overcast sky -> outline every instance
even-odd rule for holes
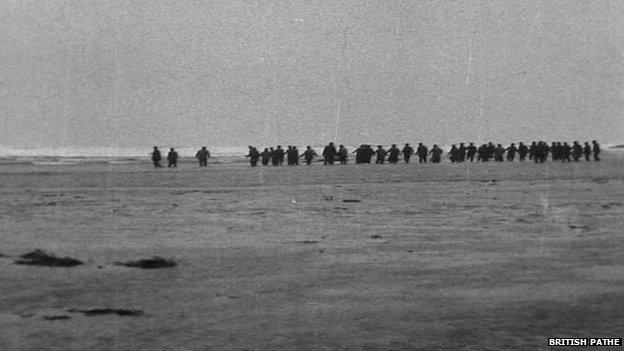
[[[408,142],[447,143],[463,141],[580,140],[624,141],[624,1],[553,0],[533,1],[308,1],[271,1],[57,0],[51,1],[3,0],[0,9],[0,145],[22,147],[179,145],[222,145],[323,144],[333,140],[346,144]]]

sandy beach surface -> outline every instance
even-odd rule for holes
[[[37,165],[13,164],[0,166],[0,311],[0,350],[453,350],[546,350],[546,337],[624,336],[624,157],[615,152],[605,153],[602,162],[556,163],[420,164],[275,167],[250,167],[244,164],[213,164],[201,169],[192,161],[183,161],[177,169],[152,169],[149,162],[133,164]],[[86,262],[77,268],[16,265],[16,257],[37,248]],[[175,259],[177,267],[148,270],[118,266],[113,263],[156,256]],[[76,311],[103,308],[141,310],[140,316],[88,315]]]

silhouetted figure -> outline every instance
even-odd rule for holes
[[[579,141],[574,141],[572,147],[572,158],[574,162],[579,162],[580,158],[582,157],[583,151],[583,147],[577,142]]]
[[[339,149],[337,155],[338,153],[338,158],[341,164],[346,165],[347,163],[348,154],[348,150],[343,144],[339,145]]]
[[[298,157],[299,159],[298,150],[293,146],[289,145],[286,152],[287,162],[288,165],[291,166],[298,165]]]
[[[282,165],[284,160],[285,150],[281,148],[281,145],[278,145],[276,149],[272,151],[272,158],[273,164],[274,166],[278,166]]]
[[[306,164],[309,165],[312,163],[314,157],[317,156],[316,152],[309,146],[307,146],[306,149],[301,156],[302,157],[304,157]]]
[[[488,148],[487,144],[482,144],[478,149],[477,151],[478,153],[477,161],[486,162],[490,161],[489,160],[488,153]]]
[[[499,144],[495,147],[494,152],[494,157],[496,162],[502,162],[504,161],[503,158],[505,152],[505,148],[500,144]]]
[[[584,145],[583,151],[585,158],[586,161],[590,161],[590,157],[591,155],[592,149],[588,142],[585,142]]]
[[[525,161],[526,156],[528,153],[528,147],[521,142],[520,142],[518,146],[518,150],[519,160],[521,161]]]
[[[408,144],[410,143],[406,143],[404,147],[401,151],[401,152],[403,155],[403,156],[405,163],[409,163],[411,157],[414,153],[414,149]]]
[[[547,160],[550,149],[547,143],[542,141],[539,141],[536,145],[535,149],[534,160],[536,162],[543,163]]]
[[[511,143],[511,145],[506,149],[507,155],[506,157],[507,161],[511,162],[514,161],[515,155],[518,149],[516,148],[515,143]]]
[[[429,153],[431,154],[431,162],[436,163],[440,163],[441,161],[441,157],[444,151],[436,145],[435,143]]]
[[[563,162],[567,161],[568,162],[572,162],[570,156],[572,152],[572,150],[570,146],[567,142],[564,142],[563,145],[559,146],[562,148],[560,150],[561,158]]]
[[[209,152],[206,148],[206,146],[204,146],[199,150],[198,150],[195,156],[198,159],[200,167],[207,166],[207,161],[211,156]]]
[[[264,166],[268,165],[268,164],[271,159],[271,150],[270,152],[268,148],[265,148],[260,154],[261,160],[261,164]]]
[[[260,157],[260,154],[256,148],[252,146],[249,146],[249,152],[247,156],[248,158],[249,156],[250,163],[252,167],[257,165],[258,161]]]
[[[366,145],[362,144],[351,153],[354,153],[355,155],[356,164],[359,164],[364,163],[363,160],[363,155],[365,146]]]
[[[382,145],[378,145],[378,149],[373,152],[376,154],[376,164],[383,164],[385,161],[385,157],[387,153],[387,151],[383,149]]]
[[[396,144],[392,144],[391,148],[387,151],[388,155],[388,162],[393,164],[398,162],[400,151],[397,147]]]
[[[178,153],[173,149],[175,148],[170,148],[170,150],[167,156],[168,163],[168,167],[177,167]]]
[[[160,163],[162,157],[160,152],[156,146],[154,146],[153,153],[152,151],[151,157],[154,167],[157,168],[162,167]]]
[[[273,147],[270,147],[269,152],[271,160],[271,164],[274,166],[278,166],[279,164],[279,157],[276,155],[275,150]]]
[[[333,165],[335,159],[337,154],[337,151],[335,147],[333,142],[330,142],[324,149],[322,155],[324,158],[324,165]]]
[[[370,144],[366,144],[365,146],[364,157],[364,162],[370,164],[372,160],[372,158],[375,154],[375,149],[374,151]]]
[[[451,163],[459,162],[459,150],[454,143],[448,153]]]
[[[534,160],[534,162],[538,162],[535,156],[537,149],[537,143],[534,141],[533,141],[529,149],[529,160]]]
[[[486,157],[488,161],[493,158],[495,153],[496,147],[492,142],[488,142],[486,150],[487,150],[486,155]]]
[[[473,162],[474,158],[475,155],[477,151],[477,147],[471,142],[467,148],[466,149],[466,158],[470,160],[470,162]]]
[[[598,161],[602,160],[599,158],[600,150],[601,152],[600,146],[596,140],[594,140],[592,141],[592,145],[593,157],[594,161]]]
[[[554,141],[551,143],[550,150],[552,161],[556,161],[561,159],[561,143],[558,144]]]
[[[297,146],[293,146],[292,154],[293,158],[293,165],[299,165],[299,149],[298,151]]]
[[[464,162],[466,158],[467,149],[464,143],[460,143],[460,145],[458,149],[458,162]]]
[[[427,157],[429,153],[428,148],[424,145],[421,143],[419,143],[416,153],[418,155],[419,159],[419,163],[427,163]]]
[[[373,155],[374,155],[374,150],[369,146],[371,145],[363,144],[352,153],[356,153],[356,164],[369,163],[370,163]]]

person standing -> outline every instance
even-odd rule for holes
[[[598,161],[602,160],[599,158],[600,150],[601,152],[600,146],[596,140],[594,140],[592,141],[592,145],[593,157],[594,161]]]
[[[204,146],[196,153],[195,157],[198,159],[200,167],[207,166],[207,161],[209,157],[210,159],[210,154],[208,150],[207,151],[206,146]]]
[[[276,166],[280,166],[283,164],[285,151],[286,150],[282,149],[281,145],[277,145],[276,149],[272,151],[272,157],[273,165]]]
[[[401,152],[403,155],[405,163],[409,163],[411,157],[414,153],[414,149],[408,144],[410,143],[406,143],[404,147]]]
[[[387,153],[388,152],[384,149],[383,149],[382,145],[378,145],[378,149],[374,151],[374,154],[376,154],[376,164],[383,164],[385,161],[385,157]]]
[[[312,162],[314,157],[317,156],[316,152],[309,146],[307,146],[305,151],[302,153],[301,157],[303,157],[306,163],[306,165],[310,165]]]
[[[586,161],[590,161],[591,151],[592,151],[591,147],[588,142],[585,142],[584,144],[583,151],[585,158]]]
[[[427,157],[429,153],[428,148],[424,145],[421,143],[420,142],[418,146],[416,152],[419,157],[419,163],[427,163]]]
[[[260,154],[256,148],[252,146],[249,146],[249,152],[247,156],[248,158],[249,156],[251,167],[256,166],[260,157]]]
[[[157,168],[162,167],[160,163],[160,162],[162,158],[161,153],[157,147],[155,146],[154,145],[153,151],[151,155],[151,158],[153,162],[154,167]]]
[[[333,142],[330,142],[324,149],[322,155],[324,158],[324,165],[333,165],[335,158],[337,154],[337,151],[335,147]]]
[[[448,153],[451,163],[459,162],[459,150],[454,143]]]
[[[444,152],[441,148],[436,145],[438,144],[434,144],[432,148],[429,152],[431,155],[431,162],[436,163],[440,163],[441,161],[441,157]]]
[[[470,160],[472,163],[477,152],[477,148],[474,144],[473,142],[470,142],[468,147],[466,149],[466,154],[467,152],[466,159]]]
[[[397,147],[396,144],[392,144],[391,148],[388,151],[388,162],[393,164],[398,162],[400,151]]]
[[[272,147],[270,147],[269,152],[271,163],[274,166],[278,166],[278,156],[277,156],[274,148]]]
[[[506,159],[511,162],[514,161],[515,155],[515,154],[518,150],[514,143],[510,143],[512,144],[507,148],[506,149],[507,154]]]
[[[527,146],[522,143],[524,142],[519,142],[518,148],[519,160],[521,161],[525,161],[526,156],[528,152],[528,150]]]
[[[583,152],[583,148],[579,143],[578,141],[574,141],[572,147],[572,158],[574,162],[579,162]]]
[[[464,143],[460,143],[458,150],[459,150],[458,158],[458,162],[464,162],[466,158],[466,153],[467,149]]]
[[[173,149],[175,148],[170,148],[170,150],[167,156],[168,163],[168,167],[177,167],[178,153]]]
[[[340,164],[345,165],[347,164],[348,153],[348,149],[343,145],[341,144],[340,146],[339,144],[338,157]]]
[[[270,152],[268,148],[264,148],[263,152],[260,153],[261,160],[261,164],[264,166],[268,165],[269,162],[271,158],[271,156]]]
[[[297,146],[293,146],[292,153],[293,159],[293,163],[292,165],[298,166],[299,164],[299,151],[297,148]]]

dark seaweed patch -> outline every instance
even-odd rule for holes
[[[37,250],[21,255],[15,262],[16,264],[27,265],[45,266],[52,267],[70,267],[84,264],[80,260],[69,257],[59,257],[49,254],[42,250]]]
[[[302,241],[298,241],[295,243],[304,244],[315,244],[319,242],[315,240],[304,240]]]
[[[156,256],[148,259],[143,259],[135,261],[115,262],[115,265],[117,265],[129,267],[133,267],[145,269],[154,269],[172,267],[176,266],[177,264],[175,261],[166,259]]]
[[[140,316],[144,314],[144,312],[140,310],[122,309],[100,308],[102,309],[96,309],[80,310],[74,309],[68,310],[68,312],[77,313],[82,313],[87,316],[93,316],[113,314],[120,316]]]

